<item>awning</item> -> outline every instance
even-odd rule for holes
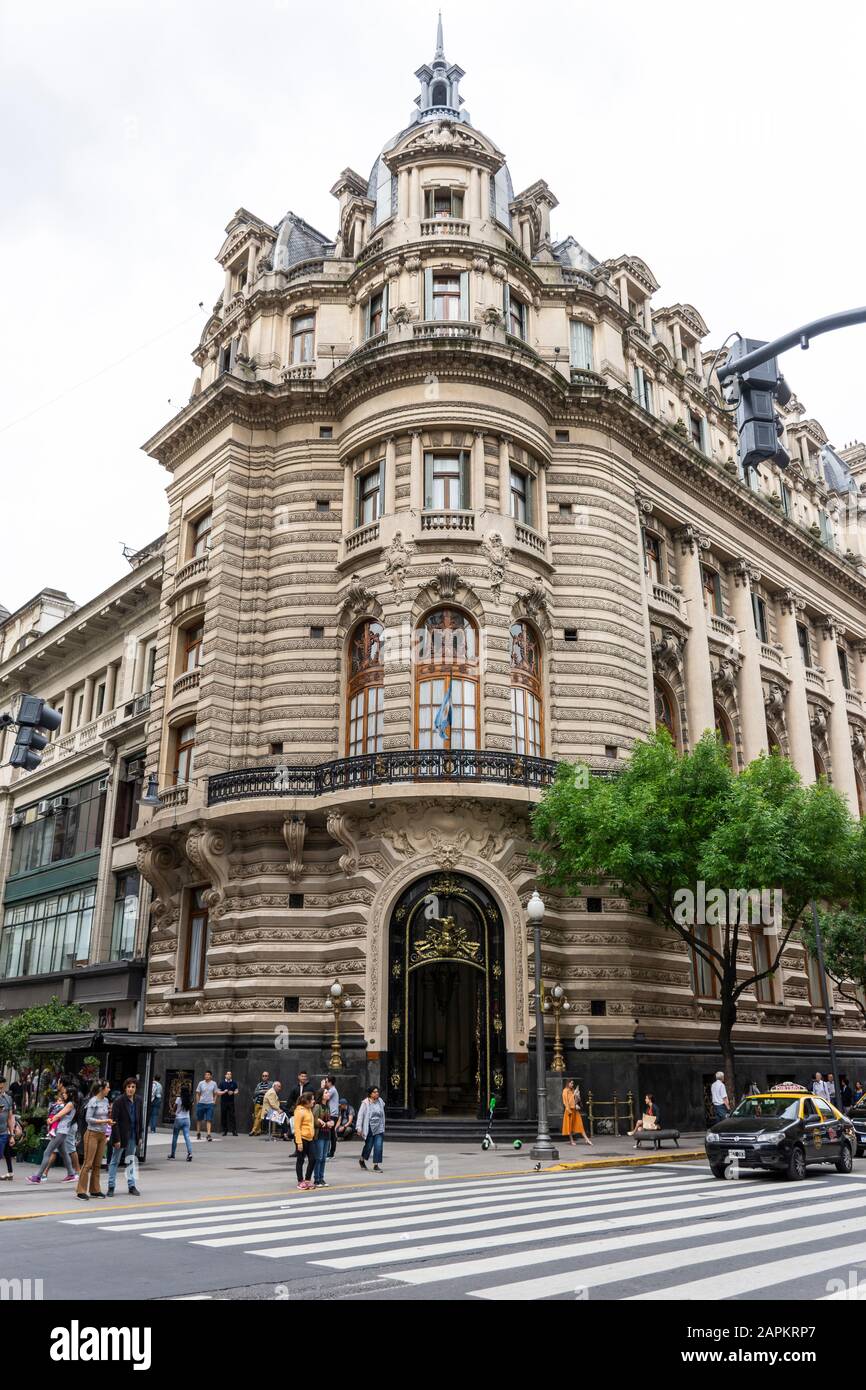
[[[28,1037],[27,1050],[52,1052],[80,1050],[84,1049],[98,1051],[108,1048],[127,1048],[143,1051],[151,1051],[178,1046],[174,1035],[116,1030],[97,1030],[84,1032],[33,1034]]]

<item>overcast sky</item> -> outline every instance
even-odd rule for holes
[[[164,530],[166,474],[139,446],[189,398],[195,371],[189,355],[224,279],[214,259],[230,217],[241,205],[274,224],[290,208],[333,237],[338,206],[327,190],[347,164],[366,174],[383,143],[407,123],[418,87],[412,72],[433,57],[437,5],[378,0],[310,4],[287,0],[41,0],[38,6],[0,0],[0,235],[4,268],[4,331],[0,339],[0,447],[2,455],[0,602],[11,610],[48,585],[83,603],[124,573],[120,544],[143,546]],[[561,203],[552,218],[555,238],[571,233],[599,259],[629,251],[644,258],[662,285],[655,303],[692,302],[709,322],[713,344],[732,330],[768,339],[815,316],[866,302],[864,279],[864,5],[858,0],[729,0],[728,5],[665,0],[537,5],[520,0],[462,0],[443,9],[446,57],[467,70],[461,88],[473,121],[507,154],[516,192],[544,177]],[[783,360],[789,382],[837,446],[866,435],[866,326],[823,338]]]

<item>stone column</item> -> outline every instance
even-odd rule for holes
[[[420,173],[418,168],[414,167],[409,172],[409,216],[415,218],[420,218],[421,214],[420,179]]]
[[[835,620],[827,615],[818,625],[821,654],[821,663],[825,671],[832,703],[830,717],[829,742],[832,761],[832,781],[834,786],[846,799],[853,815],[860,815],[847,709],[846,692],[842,680],[837,644],[839,638],[844,635],[844,629],[836,625]]]
[[[479,513],[485,509],[485,475],[484,442],[483,432],[475,431],[471,459],[471,504],[473,511]]]
[[[500,500],[500,511],[502,515],[510,515],[510,468],[509,441],[505,436],[501,436],[499,443],[499,478]]]
[[[119,786],[120,761],[115,744],[108,742],[103,746],[109,761],[109,784],[105,796],[102,845],[99,858],[98,879],[93,915],[93,924],[90,941],[89,959],[91,963],[107,960],[110,949],[111,927],[114,893],[114,876],[111,870],[113,831]]]
[[[419,513],[423,509],[424,501],[423,456],[420,431],[413,431],[411,435],[410,476],[410,510]]]
[[[393,514],[396,510],[396,449],[394,437],[390,436],[386,441],[385,460],[385,480],[383,506],[385,514]]]
[[[855,659],[852,665],[856,686],[866,703],[866,642],[860,641],[853,644],[853,654]]]
[[[409,214],[409,171],[406,169],[401,169],[398,175],[398,216],[405,219]]]
[[[693,748],[705,730],[714,730],[715,724],[712,678],[701,566],[701,553],[709,549],[709,539],[691,526],[685,526],[674,534],[674,539],[679,545],[680,562],[678,573],[682,585],[690,628],[689,636],[685,646],[684,663],[690,741]]]
[[[93,702],[95,679],[92,675],[85,679],[84,686],[84,697],[82,711],[82,724],[87,724],[91,722],[93,715]]]
[[[760,645],[755,629],[751,584],[760,581],[760,573],[750,568],[748,560],[742,559],[727,567],[731,581],[733,617],[739,633],[742,657],[738,680],[738,697],[744,760],[748,763],[768,751],[768,745],[760,661]]]
[[[473,219],[480,219],[482,214],[481,205],[481,185],[480,170],[477,168],[472,168],[470,172],[470,186],[468,216]]]
[[[533,514],[532,521],[533,527],[538,533],[546,538],[548,534],[548,514],[546,474],[547,468],[545,464],[541,463],[538,470],[537,489],[537,499],[536,510]]]
[[[806,605],[792,590],[784,590],[776,596],[778,637],[784,650],[790,681],[787,703],[787,728],[790,759],[804,783],[808,785],[816,782],[805,672],[797,634],[798,616]]]
[[[131,694],[134,695],[141,693],[142,689],[145,647],[143,642],[139,640],[136,647],[133,672],[133,678]]]
[[[255,276],[255,272],[259,250],[259,244],[253,241],[250,245],[248,249],[247,272],[246,287],[251,289]]]
[[[356,518],[354,512],[354,477],[351,463],[347,462],[344,467],[343,484],[343,519],[342,528],[343,534],[347,535],[356,528]]]
[[[108,666],[106,674],[106,682],[105,713],[112,711],[115,706],[116,685],[118,668],[117,663],[113,663]]]
[[[70,687],[64,691],[63,702],[63,707],[61,727],[59,732],[61,736],[70,731],[73,712],[73,691]]]

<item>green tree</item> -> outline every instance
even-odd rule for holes
[[[862,849],[861,835],[842,798],[824,782],[804,787],[792,765],[778,754],[760,758],[735,775],[720,739],[707,732],[691,753],[679,755],[667,731],[662,730],[637,747],[619,775],[608,780],[585,775],[587,770],[564,764],[533,815],[541,882],[575,895],[590,884],[619,882],[634,901],[647,903],[653,919],[679,936],[716,977],[720,1009],[719,1042],[729,1095],[736,1096],[733,1036],[741,994],[775,971],[792,933],[801,925],[813,897],[835,903],[849,896]],[[748,893],[781,891],[781,914],[766,937],[770,961],[761,971],[738,962],[738,947],[750,941]],[[698,895],[702,883],[707,893],[706,932],[689,909],[689,894]]]
[[[47,1004],[28,1008],[0,1025],[0,1066],[10,1065],[18,1070],[29,1064],[27,1040],[31,1034],[76,1032],[89,1029],[92,1021],[91,1015],[79,1004],[64,1004],[53,996]]]
[[[840,996],[856,1005],[866,1023],[866,913],[851,907],[830,911],[823,911],[819,913],[826,975],[833,981]],[[809,917],[800,930],[801,939],[812,957],[817,961],[817,948],[813,922]]]

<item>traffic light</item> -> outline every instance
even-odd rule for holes
[[[736,415],[739,438],[739,452],[744,473],[750,468],[757,468],[762,461],[774,461],[781,468],[787,468],[791,459],[780,441],[782,425],[775,408],[776,403],[783,405],[791,399],[790,389],[779,371],[775,357],[740,374],[736,372],[736,361],[766,344],[759,340],[740,339],[734,343],[726,367],[733,366],[735,374],[724,388],[725,399],[731,404],[736,404]]]
[[[40,765],[42,751],[49,742],[46,734],[57,730],[61,724],[61,714],[39,697],[24,695],[21,700],[17,716],[14,721],[18,724],[18,731],[9,761],[9,765],[31,771]]]

